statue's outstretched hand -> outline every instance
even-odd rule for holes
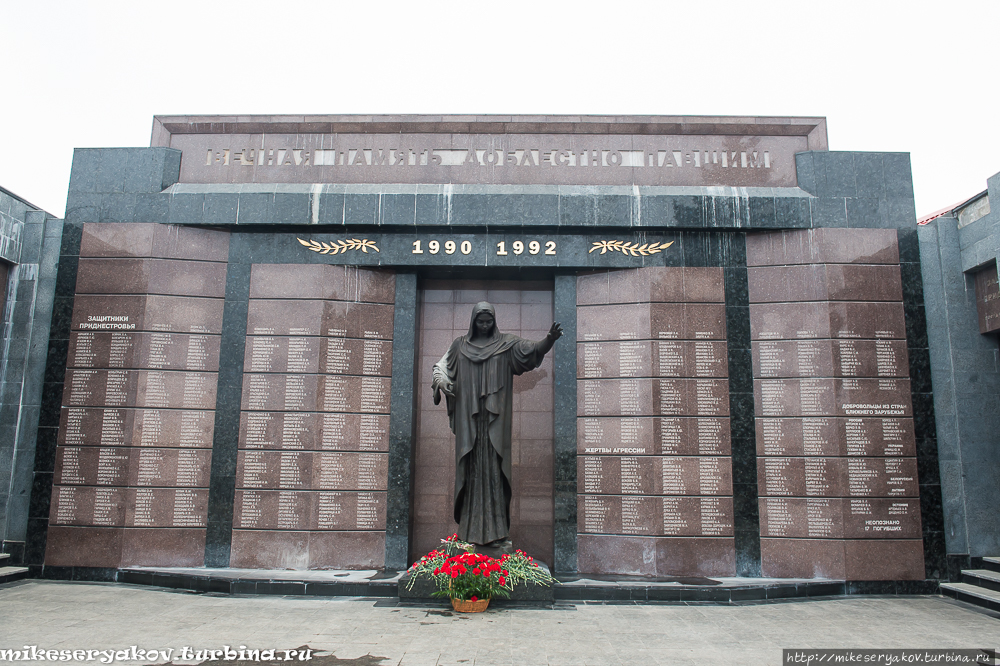
[[[450,398],[455,398],[454,389],[454,382],[446,382],[448,383],[443,383],[434,387],[433,394],[433,401],[436,406],[440,403],[441,393],[443,393]]]
[[[554,322],[551,327],[547,335],[548,339],[553,342],[559,339],[563,335],[563,331],[560,322]]]

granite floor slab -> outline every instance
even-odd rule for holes
[[[127,585],[33,580],[0,585],[0,658],[4,650],[35,646],[39,649],[72,650],[173,649],[172,663],[197,663],[206,659],[182,659],[181,648],[222,650],[224,646],[287,650],[307,645],[316,651],[310,662],[316,666],[363,666],[535,664],[541,665],[724,664],[780,664],[783,648],[995,648],[1000,646],[1000,614],[986,612],[937,596],[829,598],[741,606],[571,603],[545,608],[497,608],[478,615],[455,614],[443,604],[407,605],[391,599],[216,596]],[[134,666],[166,659],[115,661]]]

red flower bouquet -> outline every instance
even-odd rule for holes
[[[432,573],[439,582],[439,589],[443,583],[448,583],[448,589],[440,589],[433,594],[437,596],[445,596],[459,600],[476,601],[482,599],[490,599],[495,596],[504,598],[509,597],[510,591],[506,588],[508,572],[503,568],[499,560],[473,552],[466,552],[459,555],[446,558]]]
[[[434,596],[449,597],[457,610],[464,610],[458,606],[466,602],[475,602],[481,606],[478,610],[486,609],[483,602],[495,597],[508,598],[515,585],[522,583],[550,584],[554,581],[547,571],[537,565],[532,558],[519,549],[511,555],[494,558],[474,552],[474,546],[458,540],[456,534],[442,540],[442,548],[433,550],[410,568],[409,590],[420,576],[432,576],[438,588]]]

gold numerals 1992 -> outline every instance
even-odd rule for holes
[[[516,240],[511,243],[511,251],[515,255],[520,255],[527,249],[528,253],[532,255],[538,254],[541,250],[542,246],[539,241],[530,241],[526,244],[520,240]],[[556,255],[556,241],[546,241],[544,245],[544,255]],[[506,240],[497,243],[497,255],[502,256],[508,255]]]
[[[497,243],[496,256],[508,256],[509,254],[520,255],[526,251],[531,255],[538,255],[541,251],[545,255],[556,255],[556,241],[544,241],[544,253],[542,242],[533,240],[526,243],[520,240],[511,241],[509,251],[507,241],[501,241]],[[447,240],[443,242],[436,240],[429,240],[426,245],[427,253],[435,255],[442,251],[449,256],[457,251],[464,255],[470,254],[472,250],[472,243],[467,240],[457,243],[453,240]],[[425,254],[422,240],[415,240],[413,244],[412,254]]]

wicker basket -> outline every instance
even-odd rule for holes
[[[451,598],[451,602],[454,610],[458,612],[467,613],[475,613],[485,611],[489,605],[490,599],[480,599],[476,601],[468,601],[455,598]]]

